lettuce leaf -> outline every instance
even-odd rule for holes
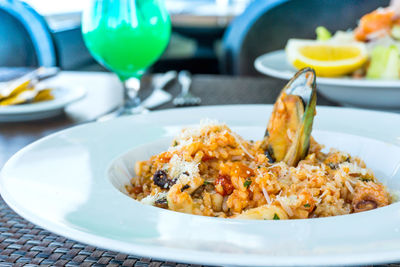
[[[393,45],[387,47],[379,45],[375,47],[372,51],[370,64],[368,68],[366,77],[372,79],[399,79],[400,65],[400,58],[399,51],[397,47]]]
[[[391,35],[394,39],[399,40],[400,40],[400,25],[394,25],[391,30]]]
[[[325,41],[330,39],[332,36],[328,29],[324,28],[326,27],[320,26],[318,28],[317,26],[315,33],[316,31],[317,39],[317,40],[321,41]]]

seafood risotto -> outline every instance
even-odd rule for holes
[[[171,210],[192,214],[225,218],[254,219],[265,219],[269,220],[314,218],[347,214],[370,210],[390,204],[393,200],[384,186],[378,182],[373,173],[360,158],[332,149],[327,153],[322,152],[323,146],[319,144],[310,136],[313,118],[315,114],[315,75],[312,70],[306,69],[299,72],[282,91],[275,105],[264,138],[259,141],[245,140],[224,124],[208,120],[202,121],[198,127],[184,129],[173,141],[168,150],[153,156],[148,160],[135,163],[135,176],[126,188],[130,196],[143,203]],[[309,94],[308,99],[303,93]]]

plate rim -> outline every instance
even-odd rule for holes
[[[271,261],[267,264],[275,265],[288,266],[308,264],[328,265],[337,264],[349,264],[353,265],[367,263],[365,264],[391,262],[399,259],[398,252],[381,252],[373,255],[360,253],[357,258],[362,260],[354,260],[354,254],[347,258],[347,261],[339,260],[333,255],[330,259],[325,256],[306,256],[296,257],[290,256],[291,260],[277,260],[270,256],[261,256],[251,260],[247,259],[247,264],[256,265],[262,265],[266,262],[259,263],[261,259]],[[13,203],[13,197],[9,194],[4,186],[0,186],[0,192],[5,202],[21,216],[26,219],[38,225],[43,228],[55,233],[83,243],[89,244],[111,250],[116,248],[110,245],[104,246],[97,243],[98,240],[108,241],[100,244],[120,243],[125,244],[123,242],[71,229],[60,231],[56,225],[49,227],[43,225],[41,220],[33,217],[21,208],[17,202]],[[151,257],[155,259],[165,259],[179,262],[204,263],[204,261],[198,260],[203,256],[208,256],[207,264],[226,264],[225,257],[221,261],[220,257],[225,255],[232,258],[232,254],[228,254],[209,252],[201,252],[191,250],[188,252],[198,254],[197,260],[193,260],[193,256],[182,254],[182,249],[170,248],[163,247],[164,252],[158,253],[160,257],[154,257],[154,253],[148,252],[160,246],[148,246],[143,249],[143,245],[136,245],[135,251],[139,251],[140,255]],[[3,167],[0,173],[0,185],[3,185],[3,179],[4,171],[10,162],[16,160],[25,152],[40,142],[44,142],[58,135],[62,135],[71,130],[90,125],[98,124],[100,122],[93,122],[87,124],[79,125],[53,133],[30,144],[21,149],[9,159]],[[208,109],[245,106],[267,106],[272,107],[272,105],[230,105],[208,106],[179,109],[186,112],[189,109]],[[331,110],[340,109],[354,110],[353,108],[323,107],[322,108]],[[363,110],[362,112],[384,113],[393,114],[388,112]],[[170,109],[151,112],[154,113],[164,113],[175,109]],[[122,252],[132,254],[132,250],[118,250]],[[230,262],[233,266],[238,259],[234,258]],[[239,260],[242,260],[239,264],[243,264],[242,259],[243,256],[238,255]],[[215,254],[211,259],[209,254]],[[307,263],[302,262],[307,258]],[[383,256],[385,260],[380,259]],[[144,115],[138,115],[143,117]]]
[[[33,113],[41,113],[54,110],[61,109],[71,103],[79,100],[83,98],[87,94],[87,90],[82,86],[73,86],[69,87],[65,86],[54,86],[54,90],[66,90],[67,94],[58,99],[36,103],[32,103],[10,106],[0,107],[0,116],[11,115],[22,115],[28,113],[32,114]]]
[[[340,78],[333,78],[317,77],[317,83],[321,85],[325,85],[344,86],[356,88],[374,87],[391,88],[400,89],[400,80],[372,80],[362,79]],[[285,49],[279,49],[261,55],[256,58],[254,62],[254,66],[256,70],[262,74],[277,78],[286,80],[290,80],[293,76],[295,74],[295,70],[288,69],[285,71],[281,71],[264,65],[264,62],[273,56],[284,58],[286,59],[285,53]],[[285,59],[285,64],[287,64],[286,61]]]

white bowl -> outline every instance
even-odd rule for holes
[[[317,77],[317,88],[320,93],[328,99],[343,105],[349,106],[378,109],[396,110],[400,109],[400,80],[379,80],[357,79],[344,77],[342,78],[329,78]],[[268,53],[261,56],[256,59],[254,64],[256,69],[262,73],[274,77],[287,80],[291,79],[297,70],[287,62],[284,49]]]
[[[25,218],[48,230],[75,240],[110,250],[171,261],[218,265],[262,266],[357,265],[400,261],[400,203],[357,214],[315,219],[278,221],[259,221],[213,218],[180,213],[145,205],[125,195],[124,186],[134,174],[133,169],[135,161],[147,159],[150,155],[166,148],[171,139],[184,126],[197,125],[202,118],[211,118],[225,122],[235,131],[247,139],[259,139],[263,136],[268,115],[272,110],[272,105],[235,105],[176,109],[126,117],[100,123],[92,123],[74,127],[46,137],[22,149],[7,162],[0,174],[0,190],[3,198],[14,210]],[[343,108],[318,107],[315,120],[313,136],[327,147],[336,147],[363,158],[379,179],[391,189],[400,190],[400,114]]]

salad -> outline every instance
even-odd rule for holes
[[[326,28],[322,26],[317,27],[316,32],[316,40],[294,39],[290,39],[285,48],[288,61],[296,68],[299,69],[306,67],[311,67],[315,69],[318,76],[327,77],[350,76],[354,78],[381,79],[400,79],[400,15],[395,5],[384,8],[381,7],[363,16],[355,29],[346,31],[338,31],[333,34]]]

